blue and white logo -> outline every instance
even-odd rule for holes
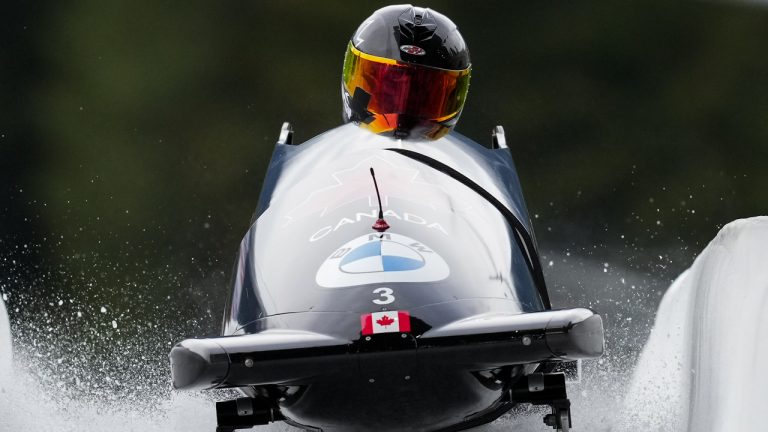
[[[341,271],[347,273],[371,273],[415,270],[424,267],[426,263],[424,257],[414,249],[406,245],[382,238],[378,241],[370,241],[352,250],[342,257],[339,267]]]
[[[397,282],[432,282],[446,279],[450,272],[447,264],[437,253],[425,245],[411,238],[393,233],[381,235],[372,233],[355,239],[345,244],[336,250],[326,259],[317,272],[316,280],[319,285],[328,288],[336,288],[363,284]]]

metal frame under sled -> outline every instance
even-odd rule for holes
[[[572,425],[570,406],[570,401],[567,396],[565,373],[535,373],[522,377],[511,389],[512,400],[516,403],[529,403],[533,405],[548,405],[553,409],[551,413],[544,416],[543,420],[545,424],[560,432],[570,432]]]

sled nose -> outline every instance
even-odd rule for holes
[[[204,388],[212,388],[221,383],[229,373],[229,358],[224,348],[211,339],[189,339],[180,343],[172,349],[170,356],[171,370],[173,386],[175,389]]]
[[[260,385],[297,380],[341,369],[351,370],[354,366],[348,352],[350,342],[315,333],[302,331],[270,330],[258,334],[184,340],[175,346],[170,352],[171,371],[174,388],[187,390],[208,389],[219,387],[235,387],[249,385]]]

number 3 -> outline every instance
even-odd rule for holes
[[[389,288],[382,287],[374,290],[373,293],[378,294],[382,297],[372,300],[373,304],[384,305],[389,304],[395,301],[395,298],[393,294],[393,290]]]

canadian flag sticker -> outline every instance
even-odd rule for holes
[[[379,312],[361,315],[362,335],[370,335],[384,333],[407,333],[411,331],[410,316],[407,311],[389,311],[385,312]]]

